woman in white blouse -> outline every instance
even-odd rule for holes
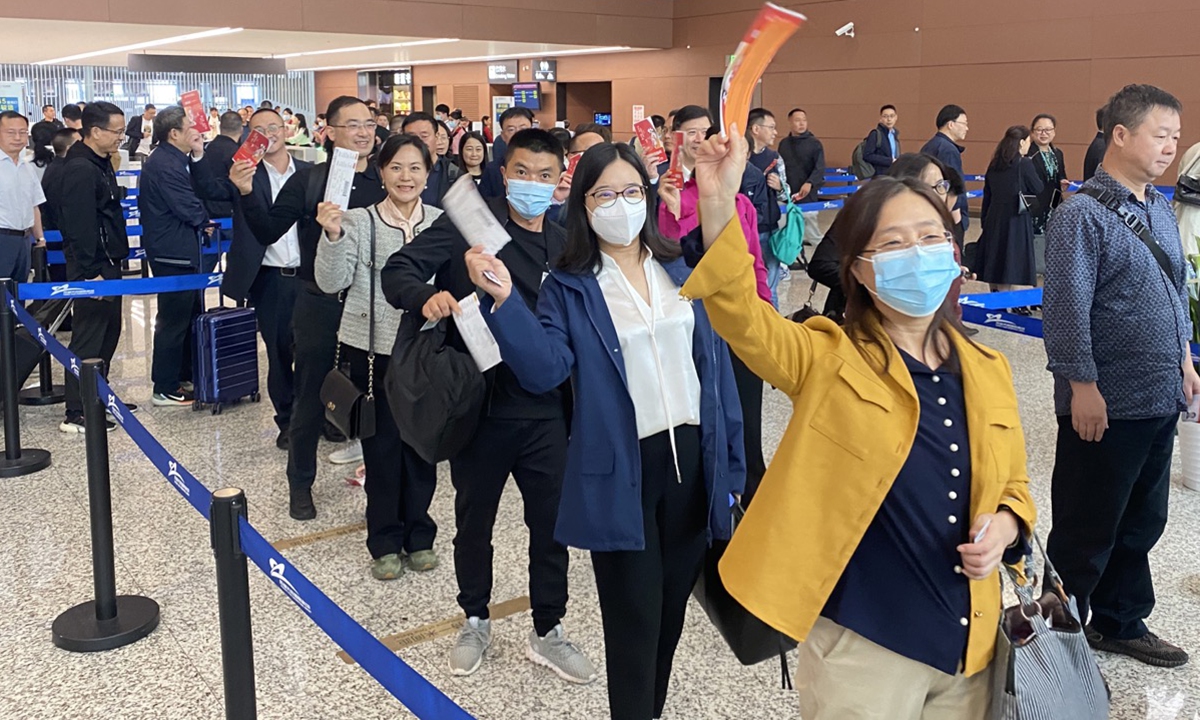
[[[375,206],[344,211],[334,203],[321,202],[317,209],[317,221],[325,231],[318,245],[314,268],[316,283],[327,293],[345,292],[345,304],[339,332],[340,360],[349,366],[350,377],[360,389],[375,394],[376,432],[362,441],[367,480],[367,545],[373,559],[371,573],[378,580],[394,580],[403,574],[406,562],[410,570],[429,571],[439,564],[433,546],[437,528],[428,511],[436,485],[436,468],[422,460],[400,437],[385,394],[384,379],[403,312],[386,302],[378,276],[388,257],[409,242],[442,214],[439,209],[423,205],[420,199],[433,161],[427,146],[414,135],[396,135],[383,144],[376,158],[388,197]],[[374,343],[370,343],[372,306],[374,315]]]
[[[558,542],[591,551],[603,620],[611,717],[623,720],[649,720],[662,715],[674,652],[681,633],[686,606],[709,540],[730,535],[730,493],[741,493],[745,477],[740,408],[727,349],[711,328],[702,304],[681,299],[679,288],[689,275],[678,246],[663,239],[647,209],[648,178],[639,158],[627,145],[603,143],[586,151],[575,172],[569,205],[586,210],[568,215],[566,251],[541,288],[536,315],[514,293],[504,263],[476,249],[466,255],[472,280],[490,296],[483,303],[484,316],[508,365],[528,392],[541,393],[573,378],[574,406],[567,462],[555,536]]]

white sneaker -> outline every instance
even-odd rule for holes
[[[527,651],[527,658],[537,664],[551,669],[562,679],[575,684],[588,684],[596,680],[598,673],[593,663],[575,646],[565,638],[563,627],[560,623],[544,637],[539,637],[534,629],[530,632],[529,645]]]
[[[328,458],[329,462],[336,464],[348,464],[361,462],[363,457],[361,441],[356,440],[346,443],[346,446],[330,454]]]
[[[449,666],[452,674],[458,676],[467,676],[477,672],[491,643],[491,633],[490,620],[483,619],[476,617],[469,617],[462,627],[457,641],[449,656]]]

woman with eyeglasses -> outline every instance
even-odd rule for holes
[[[982,210],[982,228],[974,270],[981,281],[989,283],[993,292],[1011,290],[1018,286],[1036,286],[1037,278],[1034,244],[1034,216],[1043,210],[1039,198],[1045,187],[1035,168],[1033,160],[1027,157],[1032,143],[1030,131],[1026,126],[1012,126],[1006,132],[996,149],[986,174]],[[1016,308],[1018,314],[1029,314],[1028,308]]]
[[[1063,152],[1053,142],[1056,136],[1056,117],[1044,113],[1036,116],[1031,125],[1033,145],[1028,152],[1038,176],[1043,184],[1043,190],[1038,197],[1039,211],[1033,215],[1035,254],[1035,264],[1039,275],[1044,274],[1045,260],[1045,230],[1050,215],[1064,200],[1069,184]]]
[[[602,143],[586,151],[576,169],[569,203],[586,211],[568,215],[566,249],[541,289],[536,315],[516,296],[504,263],[475,249],[466,255],[471,278],[488,296],[482,309],[506,362],[528,392],[541,393],[571,378],[576,393],[556,535],[560,543],[591,551],[604,631],[610,712],[614,720],[648,720],[662,716],[675,649],[681,635],[687,603],[710,539],[730,536],[729,495],[741,492],[745,475],[738,398],[726,345],[712,332],[703,303],[682,300],[678,290],[690,273],[678,245],[661,237],[646,201],[649,178],[636,152],[625,144]]]
[[[932,720],[986,717],[991,694],[991,667],[1001,609],[1000,563],[1017,561],[1036,515],[1028,489],[1025,448],[1010,367],[1006,358],[967,339],[947,294],[960,273],[952,245],[952,217],[943,197],[918,178],[878,178],[850,197],[843,211],[839,239],[841,282],[848,298],[844,326],[818,316],[802,324],[786,320],[759,302],[734,201],[747,155],[743,136],[712,137],[697,152],[696,169],[705,253],[681,293],[705,303],[715,329],[757,374],[790,397],[793,415],[755,498],[719,564],[722,580],[731,595],[757,617],[800,643],[795,683],[804,720],[859,718]]]

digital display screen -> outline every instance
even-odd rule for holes
[[[599,125],[608,127],[612,125],[612,113],[594,113],[594,123]]]
[[[540,85],[537,83],[517,83],[512,86],[513,88],[512,92],[515,106],[535,110],[541,110],[541,98]]]

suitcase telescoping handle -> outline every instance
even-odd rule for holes
[[[204,246],[209,238],[216,244],[219,271],[224,274],[224,263],[221,251],[221,241],[220,232],[221,228],[219,223],[210,221],[201,226],[198,232],[198,240],[200,244],[200,267],[203,267]],[[204,300],[206,291],[200,290],[201,313],[207,311]],[[224,308],[224,298],[218,286],[218,308]],[[212,230],[211,236],[206,232],[211,228]]]

